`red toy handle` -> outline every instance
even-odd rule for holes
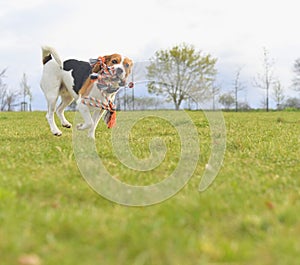
[[[134,83],[133,82],[129,82],[128,85],[129,88],[133,88],[134,87]]]

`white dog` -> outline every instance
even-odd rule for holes
[[[62,134],[55,123],[54,116],[55,109],[63,127],[70,128],[72,126],[66,119],[64,115],[65,108],[75,99],[78,104],[78,109],[84,120],[84,124],[78,124],[77,127],[80,130],[89,129],[88,137],[95,138],[95,130],[99,121],[106,111],[108,115],[105,116],[106,123],[109,123],[112,115],[114,113],[113,101],[116,93],[120,86],[124,86],[133,66],[133,60],[118,54],[107,55],[94,60],[90,60],[90,63],[73,59],[62,62],[57,52],[52,47],[42,46],[43,67],[43,71],[40,84],[47,100],[48,108],[46,117],[49,123],[51,131],[54,135],[59,136]],[[56,106],[59,95],[62,101],[56,109]],[[91,107],[94,112],[93,117],[91,115]],[[108,124],[108,128],[113,126]]]

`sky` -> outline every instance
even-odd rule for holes
[[[294,61],[300,57],[300,39],[298,18],[299,14],[298,4],[296,0],[275,1],[263,0],[240,1],[236,0],[150,0],[146,1],[138,0],[115,0],[111,1],[95,0],[84,1],[56,0],[12,0],[8,1],[0,0],[0,70],[7,68],[5,83],[11,88],[19,88],[23,73],[26,73],[33,95],[33,110],[46,110],[46,103],[39,85],[42,71],[41,56],[41,45],[53,46],[58,52],[62,59],[74,58],[83,60],[117,52],[132,58],[137,62],[147,60],[158,50],[171,48],[176,45],[184,42],[193,45],[205,54],[210,54],[217,59],[216,68],[218,72],[217,84],[223,92],[233,90],[233,83],[237,69],[241,68],[240,80],[245,88],[241,91],[239,96],[241,100],[247,100],[252,107],[259,107],[261,99],[264,94],[263,90],[253,86],[253,78],[263,71],[263,47],[268,50],[270,59],[274,60],[274,76],[281,82],[287,96],[300,96],[291,89],[291,81],[294,75],[292,69]]]

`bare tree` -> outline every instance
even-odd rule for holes
[[[278,110],[282,108],[285,97],[284,92],[284,90],[279,80],[277,80],[274,84],[272,93],[273,91],[272,97],[276,103],[277,109]]]
[[[6,78],[5,73],[7,69],[5,69],[0,72],[0,111],[4,111],[6,107],[7,103],[6,101],[7,95],[7,85],[4,83],[3,78]]]
[[[259,103],[259,107],[262,109],[266,109],[266,99],[264,94],[263,96],[260,100]]]
[[[297,59],[296,59],[294,64],[293,67],[293,71],[295,75],[295,76],[292,81],[293,83],[292,85],[296,91],[300,91],[300,58],[299,58]]]
[[[27,76],[24,72],[20,83],[21,90],[23,97],[23,104],[26,104],[26,98],[28,95],[29,101],[29,109],[31,112],[31,108],[32,96],[31,89],[29,85],[28,86],[28,81]]]
[[[215,82],[213,83],[212,84],[212,89],[211,93],[212,103],[212,109],[215,110],[216,108],[216,97],[220,94],[221,90],[221,86],[220,84],[216,84]]]
[[[17,103],[18,99],[19,101],[20,91],[16,89],[12,89],[8,88],[7,84],[5,84],[3,80],[6,76],[5,75],[7,69],[5,69],[0,72],[0,111],[12,111],[18,105]]]
[[[7,91],[6,102],[7,107],[7,111],[13,111],[15,106],[20,105],[16,102],[19,100],[20,92],[20,91],[12,89],[8,89]]]
[[[266,111],[269,111],[269,91],[271,86],[274,82],[273,74],[274,68],[274,61],[269,58],[269,53],[265,47],[263,49],[263,73],[256,76],[258,77],[254,79],[254,82],[255,86],[260,88],[266,91],[265,97],[264,99],[265,101]]]
[[[236,71],[234,82],[234,87],[235,103],[235,110],[237,113],[239,105],[238,102],[238,92],[242,91],[244,88],[244,87],[240,80],[240,75],[242,68],[243,67],[238,67],[238,69]]]

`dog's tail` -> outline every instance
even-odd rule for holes
[[[62,62],[58,54],[55,49],[49,46],[42,46],[42,58],[43,64],[45,64],[52,59],[52,55],[54,59],[57,62],[60,67],[62,67]]]

